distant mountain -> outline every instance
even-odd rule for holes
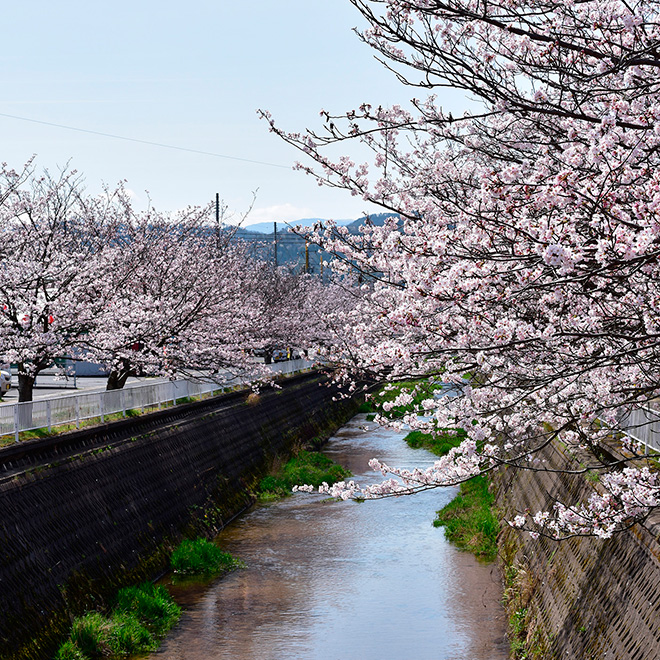
[[[312,226],[318,222],[325,222],[325,220],[318,218],[306,218],[298,220],[285,223],[286,222],[278,222],[277,225],[278,232],[286,230],[290,226]],[[250,232],[265,233],[273,233],[273,222],[263,222],[250,225],[242,226],[242,229]],[[335,220],[338,225],[349,225],[355,221],[351,219]]]
[[[398,213],[380,213],[378,214],[369,214],[368,218],[370,223],[375,226],[383,226],[386,220],[391,217],[401,218]],[[365,224],[366,217],[362,217],[347,224],[348,229],[352,233],[357,232],[360,226]]]
[[[286,223],[278,221],[277,226],[278,233],[287,231],[288,226],[299,227],[312,226],[318,222],[327,222],[327,219],[317,218],[306,218]],[[240,227],[241,230],[253,233],[269,234],[273,233],[273,222],[262,222]],[[335,220],[335,223],[340,226],[348,226],[351,232],[356,232],[359,227],[365,223],[365,216],[357,219],[347,219]],[[368,216],[371,223],[376,226],[382,226],[387,218],[399,215],[395,213],[379,213],[377,214],[371,214]]]
[[[247,244],[253,257],[262,260],[276,263],[280,266],[286,266],[297,271],[305,270],[310,273],[319,274],[324,273],[322,262],[331,260],[333,256],[311,244],[307,245],[303,237],[289,232],[289,227],[284,223],[277,222],[277,242],[273,236],[273,223],[265,222],[238,228],[235,232],[235,238]],[[355,220],[345,220],[335,221],[340,225],[346,226],[351,234],[358,235],[360,226],[365,223],[366,217]],[[369,214],[369,222],[376,226],[383,226],[387,218],[394,216],[398,218],[398,214],[391,213]],[[311,226],[323,219],[307,218],[289,224],[296,226]]]

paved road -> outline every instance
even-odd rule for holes
[[[46,397],[71,395],[84,391],[90,391],[105,390],[107,378],[98,376],[88,377],[77,376],[74,386],[73,377],[67,380],[59,379],[54,375],[46,373],[38,375],[34,395],[34,399]],[[2,403],[14,403],[18,402],[17,377],[14,373],[12,377],[12,387],[9,391],[0,401]],[[126,387],[142,384],[146,382],[160,382],[166,380],[162,378],[129,378],[127,382]]]
[[[101,376],[79,376],[74,380],[72,376],[67,379],[57,376],[52,372],[43,372],[37,376],[36,386],[33,395],[34,399],[47,397],[72,395],[83,391],[87,392],[105,390],[107,377]],[[0,404],[12,404],[18,402],[18,392],[17,388],[18,378],[16,373],[12,373],[12,387],[6,395],[0,400]],[[125,387],[130,387],[146,383],[165,382],[169,379],[158,377],[146,378],[129,377]],[[307,368],[312,366],[312,362],[301,360],[286,361],[272,365],[274,370],[282,369],[286,370],[289,365],[299,365],[295,368]],[[254,359],[257,363],[263,361]]]

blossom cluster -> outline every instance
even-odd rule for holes
[[[96,197],[85,195],[76,172],[66,171],[57,176],[36,175],[31,163],[22,172],[0,167],[0,357],[19,366],[19,400],[31,400],[35,376],[45,368],[67,357],[104,364],[110,372],[108,388],[121,388],[130,374],[171,376],[190,373],[221,383],[236,383],[235,378],[267,379],[271,372],[254,360],[251,352],[259,347],[266,352],[276,347],[305,345],[324,338],[323,324],[315,324],[308,310],[332,291],[313,278],[280,270],[251,256],[247,247],[236,239],[232,228],[215,224],[211,207],[192,207],[168,214],[152,208],[140,213],[134,210],[123,184]]]
[[[368,222],[356,236],[328,224],[307,237],[337,255],[335,269],[360,278],[367,290],[354,306],[335,319],[343,340],[329,349],[328,358],[349,371],[392,380],[432,375],[456,386],[459,395],[440,397],[419,411],[428,421],[418,423],[415,416],[396,422],[465,430],[476,454],[465,477],[498,463],[521,469],[546,470],[539,453],[552,441],[591,453],[590,468],[600,470],[602,492],[583,504],[563,503],[521,523],[555,535],[587,532],[605,537],[643,517],[658,504],[658,484],[646,470],[643,455],[631,442],[625,450],[629,467],[610,466],[600,450],[630,411],[655,403],[660,394],[660,81],[658,2],[595,0],[585,3],[518,0],[486,5],[478,0],[353,0],[371,27],[360,35],[409,83],[432,91],[450,86],[467,91],[473,103],[457,117],[443,110],[436,95],[389,108],[367,103],[341,117],[324,112],[325,132],[286,134],[267,116],[272,129],[316,164],[302,166],[322,183],[343,188],[396,214],[380,227]],[[456,482],[460,452],[431,472],[384,470],[400,479],[399,486],[385,481],[379,496]],[[328,155],[338,142],[359,140],[375,154],[369,167]],[[364,498],[377,493],[346,483],[335,491]]]

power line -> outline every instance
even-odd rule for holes
[[[193,149],[162,143],[134,138],[60,124],[34,119],[4,113],[0,113],[1,117],[9,118],[74,131],[127,141],[176,150],[204,155],[255,164],[286,169],[292,169],[288,166],[231,156],[217,153]]]

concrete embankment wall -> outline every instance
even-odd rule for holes
[[[659,526],[648,523],[644,526],[638,525],[611,539],[574,538],[560,543],[542,538],[535,540],[528,535],[508,528],[500,536],[500,551],[506,562],[518,568],[514,588],[518,593],[518,607],[527,608],[528,648],[537,654],[526,657],[542,659],[610,660],[654,660],[660,658],[660,544],[658,540]],[[516,513],[551,509],[556,500],[572,503],[586,500],[594,489],[583,476],[506,469],[496,480],[498,505],[506,519],[512,519]],[[549,447],[545,456],[548,467],[579,469],[579,461],[570,457],[558,446]]]
[[[121,586],[157,576],[166,566],[170,550],[186,535],[211,534],[252,503],[251,489],[277,459],[287,456],[293,446],[336,428],[354,413],[354,401],[333,402],[334,390],[320,383],[319,377],[296,378],[279,390],[262,392],[257,403],[250,406],[243,395],[190,404],[178,412],[155,413],[151,421],[142,418],[72,435],[70,441],[36,441],[32,459],[25,447],[7,450],[10,460],[0,451],[0,654],[2,660],[50,658],[73,615],[80,614],[85,608],[103,606]]]

